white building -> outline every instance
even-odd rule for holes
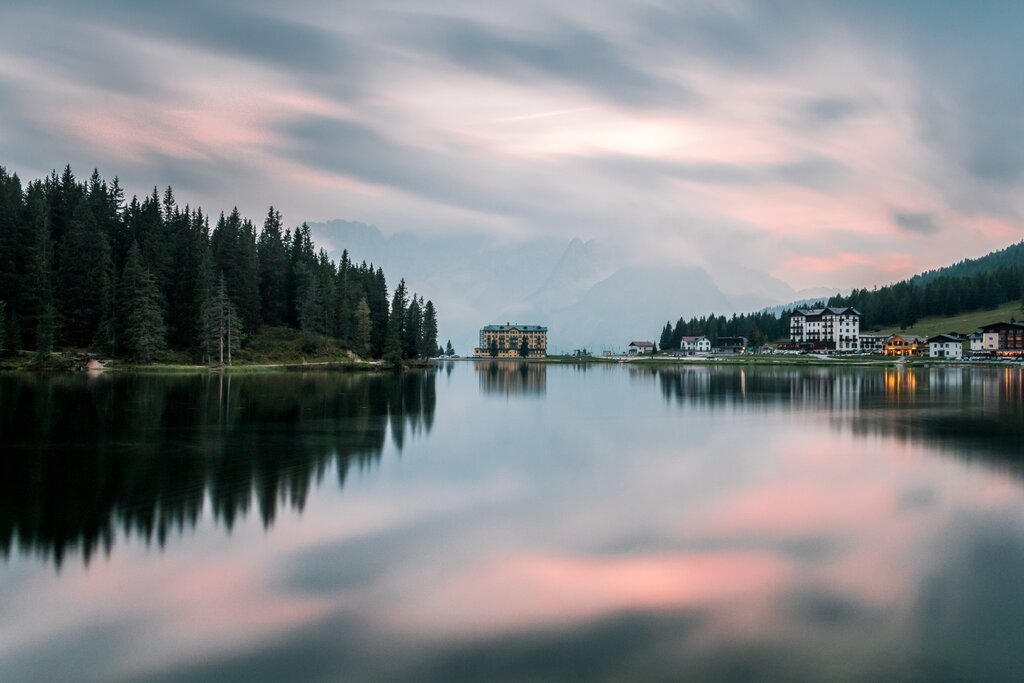
[[[963,342],[959,337],[948,334],[942,334],[928,339],[929,358],[940,358],[957,360],[962,359],[963,353]]]
[[[884,353],[884,349],[885,343],[891,335],[865,334],[860,334],[859,337],[862,351],[874,353],[880,355]]]
[[[809,348],[841,352],[860,351],[860,327],[861,313],[853,308],[826,307],[819,309],[798,309],[793,312],[790,319],[791,341]]]
[[[684,355],[692,355],[696,353],[710,353],[712,349],[712,345],[710,340],[703,336],[696,337],[692,336],[684,336],[681,341],[680,350]]]
[[[649,341],[632,341],[628,347],[628,355],[641,355],[653,353],[654,349],[654,343]]]
[[[984,337],[981,331],[970,334],[968,337],[972,354],[976,353],[980,353],[984,351]]]

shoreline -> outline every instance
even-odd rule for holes
[[[583,365],[588,364],[660,366],[704,365],[779,366],[858,367],[1024,367],[1020,361],[997,359],[967,360],[951,360],[923,357],[918,358],[873,356],[869,357],[840,356],[830,357],[824,356],[774,355],[745,354],[728,357],[602,357],[551,356],[544,358],[510,358],[464,357],[435,360],[439,362],[449,361],[494,362]]]
[[[93,375],[128,372],[137,373],[171,374],[175,373],[188,374],[200,373],[223,374],[270,372],[298,372],[307,371],[330,372],[382,372],[420,369],[436,366],[434,362],[427,360],[406,361],[396,364],[381,360],[365,360],[354,359],[311,361],[300,359],[272,362],[241,362],[226,366],[171,362],[143,364],[136,364],[116,359],[104,359],[97,357],[98,365],[90,367],[88,359],[83,360],[83,354],[54,353],[48,365],[39,365],[31,352],[20,352],[16,354],[0,357],[0,372],[29,373],[88,373]]]

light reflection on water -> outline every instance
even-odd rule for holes
[[[1024,403],[1020,369],[561,366],[487,360],[402,375],[288,374],[237,376],[0,376],[0,551],[0,680],[755,680],[1021,680],[1024,554]]]

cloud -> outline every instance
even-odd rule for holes
[[[423,38],[420,44],[464,68],[494,76],[508,77],[523,82],[538,78],[550,79],[571,87],[581,88],[625,107],[662,106],[688,106],[700,100],[692,90],[677,80],[663,79],[638,65],[627,56],[627,49],[580,25],[557,21],[542,29],[520,30],[490,27],[478,22],[450,18],[426,22],[417,32]]]
[[[300,0],[286,10],[269,0],[155,2],[42,0],[7,8],[0,29],[0,161],[25,178],[71,163],[81,175],[96,165],[136,193],[173,182],[181,199],[215,213],[235,205],[257,218],[271,201],[294,221],[353,218],[425,236],[447,231],[523,239],[622,238],[639,259],[698,263],[725,249],[740,266],[774,270],[793,286],[863,286],[867,278],[901,276],[1003,245],[1019,236],[1024,208],[1024,94],[1013,78],[1024,66],[1017,33],[1024,8],[880,2],[806,3],[740,0],[724,3],[523,2],[516,7],[442,0],[428,6],[410,0],[352,3]],[[921,240],[955,223],[948,240]],[[881,272],[869,257],[882,252],[891,255]],[[815,263],[815,271],[782,267],[786,263]]]
[[[934,235],[940,231],[940,227],[936,222],[934,217],[931,213],[923,212],[910,212],[895,210],[892,213],[895,224],[902,230],[914,234],[925,236]]]

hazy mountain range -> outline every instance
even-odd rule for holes
[[[344,220],[310,224],[315,242],[336,259],[345,248],[355,262],[367,261],[383,267],[385,272],[403,274],[410,289],[430,297],[440,309],[440,339],[451,339],[459,353],[469,353],[476,343],[478,328],[487,323],[517,322],[549,325],[549,351],[566,352],[583,347],[596,351],[624,349],[632,339],[656,339],[666,320],[698,315],[746,312],[836,293],[826,288],[797,291],[767,273],[726,263],[651,268],[627,262],[614,247],[596,241],[543,239],[501,244],[485,237],[425,237],[409,233],[386,235],[375,226]]]

